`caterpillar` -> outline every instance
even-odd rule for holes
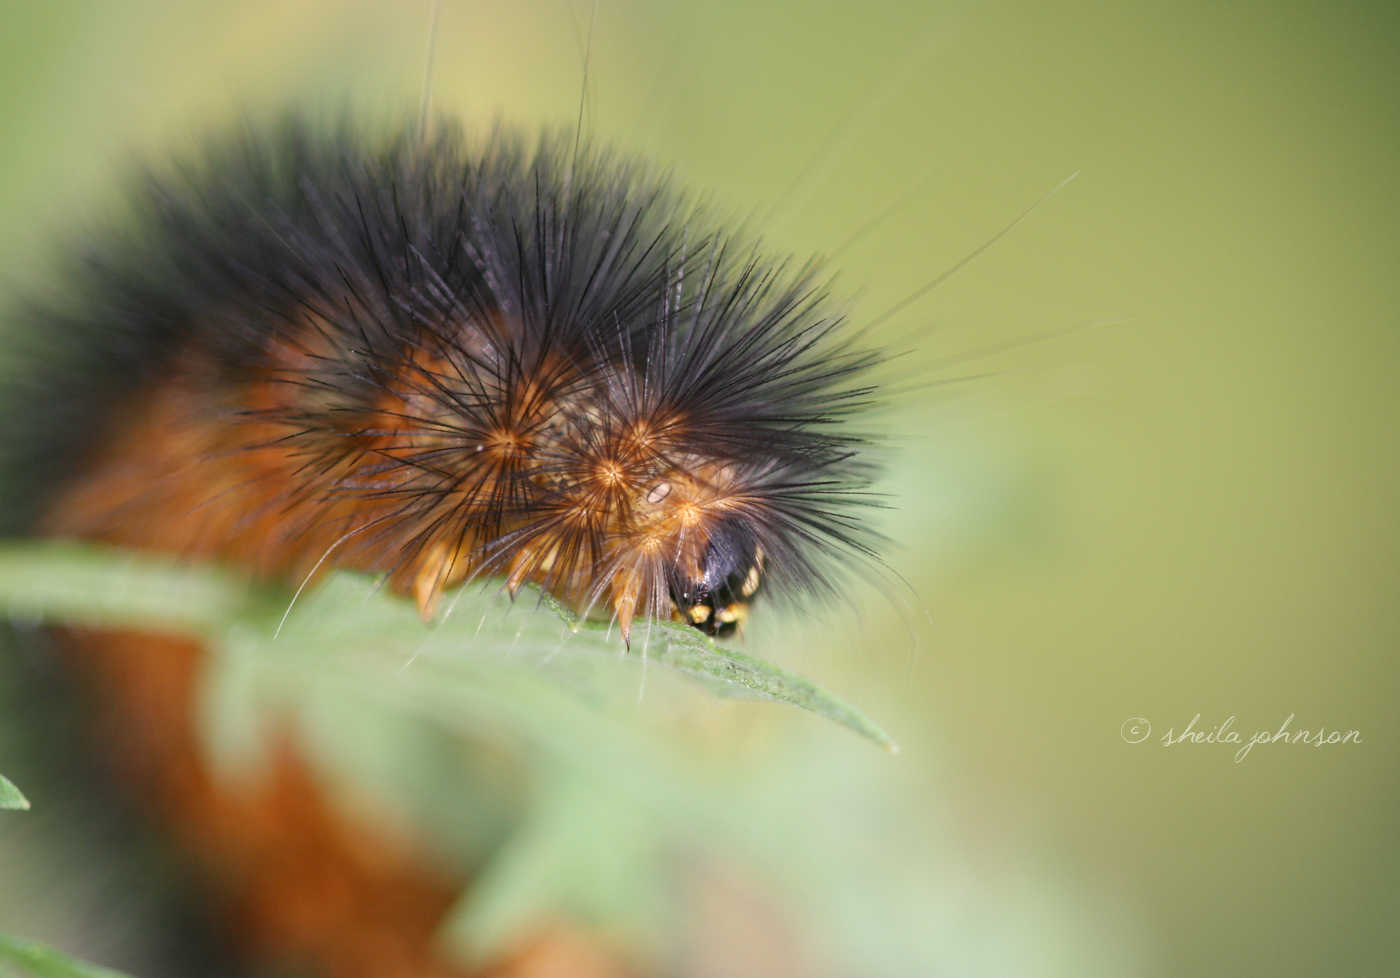
[[[859,519],[877,469],[852,421],[873,397],[867,378],[880,356],[847,336],[815,265],[772,259],[741,235],[725,233],[653,168],[562,130],[532,139],[503,127],[475,142],[450,122],[374,129],[345,119],[327,124],[298,113],[206,143],[200,154],[136,182],[123,218],[82,246],[52,294],[15,313],[10,439],[11,516],[29,530],[224,564],[299,589],[335,568],[372,573],[432,619],[445,592],[476,580],[516,592],[527,583],[617,628],[627,645],[639,620],[674,619],[721,639],[742,628],[754,599],[793,600],[833,593],[847,564],[873,558],[878,538]],[[165,636],[69,629],[61,642],[100,688],[104,748],[210,879],[240,958],[334,978],[462,975],[431,940],[453,897],[451,880],[336,809],[292,741],[257,791],[230,792],[206,767],[193,713],[203,654],[198,644]],[[542,944],[573,972],[625,973],[604,949],[547,933]]]
[[[832,590],[831,566],[847,555],[873,556],[873,539],[858,517],[873,470],[845,423],[870,397],[860,379],[877,357],[843,339],[812,265],[793,270],[718,230],[647,167],[559,133],[533,141],[501,129],[474,147],[452,125],[369,135],[348,123],[320,128],[296,116],[260,131],[248,129],[167,178],[149,176],[134,197],[134,221],[107,241],[91,244],[52,308],[30,308],[19,332],[44,339],[27,374],[29,484],[47,487],[44,532],[151,547],[189,558],[226,560],[263,576],[302,582],[335,566],[379,574],[431,618],[443,591],[469,579],[502,577],[512,593],[529,581],[578,609],[615,619],[626,642],[636,617],[679,619],[710,635],[732,635],[759,590],[787,596]]]

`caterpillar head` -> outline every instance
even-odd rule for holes
[[[727,546],[711,544],[701,575],[694,578],[677,575],[670,585],[670,597],[675,608],[674,617],[711,636],[728,637],[743,627],[748,618],[750,602],[762,586],[762,550],[758,547],[746,555],[739,555]]]

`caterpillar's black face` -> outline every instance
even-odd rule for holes
[[[760,590],[762,575],[762,552],[741,555],[733,548],[712,545],[708,554],[703,578],[698,581],[672,581],[671,596],[680,619],[710,636],[730,637],[747,621],[750,600]]]

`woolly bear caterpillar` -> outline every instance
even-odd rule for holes
[[[292,121],[233,140],[142,192],[143,229],[102,248],[55,310],[34,314],[33,329],[96,340],[46,355],[38,389],[64,392],[41,403],[30,433],[53,453],[36,458],[35,481],[47,490],[62,463],[74,481],[43,519],[46,529],[224,559],[294,584],[338,564],[379,573],[430,613],[441,592],[468,577],[498,575],[514,586],[529,580],[627,627],[633,618],[678,616],[708,633],[736,628],[753,594],[823,587],[825,558],[869,547],[852,510],[871,472],[844,420],[864,400],[862,374],[872,357],[842,343],[836,320],[804,282],[727,241],[638,167],[560,135],[536,142],[506,135],[466,145],[445,128],[423,142],[406,126],[396,134]]]
[[[32,427],[34,483],[50,487],[61,463],[73,479],[41,518],[44,531],[221,560],[294,582],[336,565],[383,575],[430,617],[442,591],[469,578],[503,576],[512,592],[531,581],[584,612],[602,604],[627,638],[635,615],[681,619],[709,634],[732,634],[759,588],[810,592],[830,587],[822,559],[871,549],[852,508],[869,478],[858,439],[840,426],[868,393],[854,379],[875,357],[841,340],[810,268],[796,275],[715,229],[642,165],[557,134],[533,142],[503,131],[473,148],[451,127],[373,135],[346,123],[326,128],[292,117],[263,132],[247,130],[171,178],[151,178],[136,196],[134,225],[88,251],[56,310],[31,309],[21,328],[29,336],[61,338],[64,350],[42,349],[30,374],[42,424]]]
[[[132,220],[90,242],[53,295],[16,316],[24,367],[11,393],[23,407],[14,474],[26,491],[29,524],[38,531],[221,561],[294,585],[337,566],[379,573],[429,615],[444,589],[489,576],[542,586],[578,609],[616,620],[626,641],[634,618],[676,617],[710,635],[735,632],[754,596],[829,588],[829,558],[871,546],[853,513],[872,471],[843,422],[865,399],[861,374],[875,358],[844,341],[809,270],[791,270],[717,228],[645,166],[564,133],[531,139],[506,131],[472,144],[447,124],[385,131],[348,122],[325,126],[302,116],[219,139],[131,191]],[[69,633],[62,640],[104,688],[112,734],[104,746],[202,869],[238,927],[239,957],[331,975],[458,974],[432,951],[431,937],[456,891],[332,807],[293,744],[268,783],[233,795],[208,774],[190,719],[202,654],[194,644],[138,634]]]

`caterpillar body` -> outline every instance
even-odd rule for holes
[[[531,142],[503,130],[474,144],[449,124],[371,135],[348,124],[321,127],[297,116],[218,144],[180,169],[141,182],[128,223],[86,247],[54,303],[29,308],[20,325],[31,344],[20,389],[28,419],[17,461],[26,486],[42,489],[33,521],[45,531],[225,561],[296,585],[336,566],[379,574],[431,617],[444,590],[470,579],[502,578],[512,592],[529,581],[585,613],[615,619],[626,642],[637,618],[674,618],[721,637],[736,631],[757,591],[789,596],[832,589],[834,562],[874,554],[858,515],[874,469],[846,422],[869,398],[861,378],[878,356],[844,339],[812,265],[795,269],[708,225],[704,213],[644,166],[560,133]]]

